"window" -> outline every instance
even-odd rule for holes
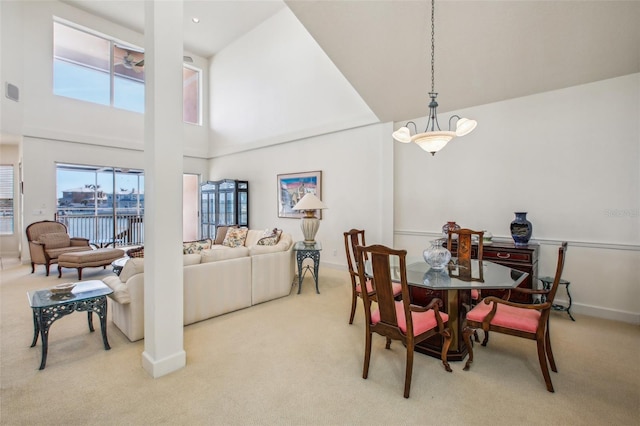
[[[13,165],[0,165],[0,235],[10,235],[14,233],[14,169]]]
[[[113,245],[141,244],[144,240],[143,222],[144,210],[144,174],[142,170],[126,169],[111,167],[57,164],[57,203],[56,220],[67,225],[70,236],[86,238],[98,246]]]
[[[145,93],[144,50],[116,40],[104,35],[98,35],[86,29],[82,29],[54,20],[53,92],[57,95],[141,113],[144,113]],[[183,122],[201,125],[200,89],[201,85],[201,72],[197,68],[184,66],[183,71]]]
[[[140,48],[118,44],[112,40],[54,21],[54,56],[53,60],[54,74],[53,94],[142,113],[144,112],[144,70],[140,63],[145,57]]]
[[[200,115],[200,74],[199,70],[185,66],[183,69],[183,122],[199,125],[201,124]]]

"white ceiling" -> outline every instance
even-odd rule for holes
[[[640,71],[640,1],[560,1],[438,0],[436,4],[435,33],[435,89],[439,94],[440,113],[572,86],[633,73]],[[430,2],[394,0],[348,1],[337,0],[319,1],[298,0],[276,1],[188,1],[184,2],[185,49],[207,58],[284,7],[289,7],[382,122],[401,121],[426,115],[431,81],[430,60]],[[144,26],[144,6],[142,1],[88,1],[66,0],[65,2],[140,32]],[[190,22],[193,15],[200,18],[200,24]]]
[[[183,16],[184,22],[184,37],[185,49],[204,58],[210,57],[241,36],[286,6],[282,0],[242,0],[238,1],[200,0],[195,1],[185,0]],[[61,0],[62,2],[117,23],[140,33],[144,33],[144,1],[136,0]],[[199,18],[200,22],[196,24],[191,21],[195,17]]]

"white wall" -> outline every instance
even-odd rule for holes
[[[365,229],[368,244],[376,242],[392,245],[393,207],[393,184],[392,180],[393,148],[387,139],[392,130],[390,123],[375,125],[314,137],[293,142],[217,158],[211,161],[210,175],[213,180],[222,178],[245,179],[249,181],[250,229],[263,229],[277,227],[291,233],[295,241],[303,240],[299,219],[278,218],[278,197],[277,174],[322,170],[322,200],[328,207],[323,213],[316,239],[322,243],[321,265],[337,268],[346,268],[343,232],[353,228]]]
[[[1,1],[0,6],[0,50],[2,57],[0,61],[0,82],[3,86],[0,98],[0,144],[9,135],[21,135],[22,125],[22,108],[23,102],[17,102],[7,98],[4,85],[9,82],[19,88],[21,98],[23,94],[23,73],[21,43],[23,36],[22,8],[19,2]]]
[[[439,232],[445,221],[454,220],[465,227],[488,230],[499,238],[510,239],[509,226],[515,211],[527,211],[529,220],[533,223],[533,239],[541,244],[540,271],[542,275],[553,274],[559,241],[570,241],[564,277],[572,282],[575,311],[640,323],[640,149],[640,73],[617,78],[453,112],[479,120],[477,129],[469,135],[455,140],[433,157],[415,145],[395,144],[395,218],[396,244],[418,255]],[[559,291],[559,299],[566,297]],[[425,126],[422,119],[418,127]]]
[[[217,156],[277,143],[379,122],[377,118],[289,9],[285,8],[217,54],[211,62],[211,156]]]
[[[53,95],[52,59],[53,55],[53,17],[56,16],[144,48],[144,36],[130,30],[56,1],[30,1],[26,2],[2,2],[2,72],[12,81],[17,81],[20,86],[21,102],[17,105],[9,104],[7,111],[22,118],[22,128],[14,126],[13,121],[3,119],[1,131],[34,137],[80,142],[86,144],[107,145],[117,147],[142,149],[144,145],[144,115],[137,113]],[[185,155],[204,157],[208,156],[208,105],[204,102],[204,126],[184,125],[185,136],[183,142]],[[202,69],[205,76],[208,72],[208,62],[191,53],[185,52],[194,58],[194,66]],[[204,78],[204,100],[208,95],[208,87]],[[2,107],[8,103],[3,98]],[[28,31],[20,30],[28,27]]]

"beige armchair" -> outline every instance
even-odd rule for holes
[[[64,224],[53,221],[41,221],[30,224],[26,229],[26,233],[29,244],[32,272],[33,274],[35,270],[35,264],[43,264],[46,268],[46,276],[49,276],[49,268],[51,263],[56,263],[59,255],[65,253],[91,250],[88,239],[82,238],[70,238],[68,234],[67,228]]]

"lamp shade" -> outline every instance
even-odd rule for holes
[[[472,120],[465,118],[460,118],[456,124],[456,135],[460,137],[468,134],[476,128],[477,124],[477,120]]]
[[[427,132],[416,135],[413,138],[414,142],[420,146],[424,150],[431,153],[433,155],[440,150],[451,140],[457,135],[453,132],[447,131],[435,131],[431,132]]]
[[[327,207],[321,200],[311,193],[307,193],[293,208],[293,210],[306,210],[304,211],[310,210],[314,211],[320,209],[326,209]]]
[[[395,132],[394,131],[392,135],[395,140],[402,143],[407,143],[411,142],[411,136],[410,131],[408,127],[402,127]]]

